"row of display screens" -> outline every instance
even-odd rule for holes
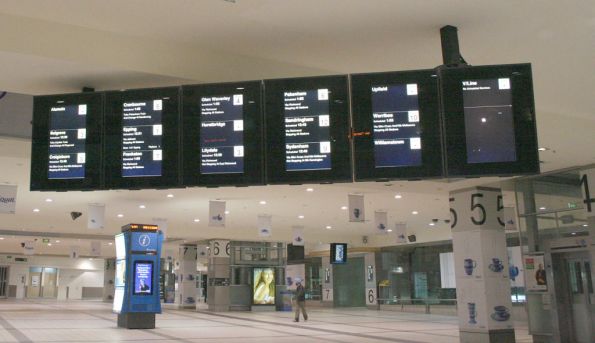
[[[539,171],[531,70],[528,64],[446,69],[273,80],[35,97],[34,109],[31,190],[50,190],[134,188],[158,188],[201,185],[206,186],[382,180],[535,173]]]

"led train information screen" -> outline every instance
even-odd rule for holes
[[[516,161],[516,156],[511,87],[510,78],[502,78],[498,79],[468,80],[462,81],[463,106],[464,110],[467,159],[467,163],[505,162]]]
[[[352,180],[349,105],[348,80],[346,76],[326,76],[305,78],[264,80],[265,93],[266,147],[267,184],[285,183],[293,184],[310,183],[348,182]]]
[[[329,112],[329,89],[323,88],[313,90],[284,92],[285,143],[286,165],[286,171],[331,169],[330,117]]]
[[[102,135],[103,95],[99,93],[74,94],[39,96],[34,97],[30,189],[55,191],[66,190],[86,190],[97,189],[101,187],[100,181],[102,153]]]
[[[107,92],[105,96],[105,129],[104,137],[105,141],[104,176],[106,188],[127,188],[132,189],[174,187],[179,185],[179,160],[180,156],[179,133],[179,87],[146,89]]]
[[[372,97],[373,135],[375,164],[376,168],[387,167],[412,166],[418,166],[422,164],[421,136],[420,116],[418,99],[417,84],[401,84],[399,85],[380,85],[371,87]]]
[[[262,81],[246,81],[244,82],[182,86],[183,117],[182,131],[183,151],[183,181],[185,185],[217,186],[230,185],[240,186],[264,184],[264,160],[262,122]]]
[[[152,275],[153,277],[153,262],[149,261],[135,261],[134,264],[134,286],[133,295],[149,295],[153,294]]]
[[[86,126],[87,104],[73,104],[75,105],[57,106],[51,107],[50,112],[49,142],[48,175],[48,179],[64,179],[85,178],[86,151],[85,147],[86,137]]]
[[[533,92],[531,64],[516,64],[512,65],[469,66],[439,70],[441,85],[441,97],[443,101],[443,109],[447,170],[449,176],[512,175],[539,173],[539,163]]]
[[[162,173],[162,162],[163,158],[162,143],[163,126],[162,121],[163,100],[159,99],[154,99],[150,100],[145,100],[128,102],[124,102],[122,108],[122,177],[131,177],[160,176]]]
[[[201,97],[200,102],[200,114],[201,118],[200,137],[200,151],[201,159],[200,172],[204,174],[231,173],[244,173],[244,127],[243,94],[230,94],[226,95]]]
[[[355,181],[402,179],[416,179],[438,177],[443,175],[441,134],[438,95],[437,76],[434,70],[419,70],[413,71],[376,73],[351,75],[351,96],[353,118],[355,159]]]

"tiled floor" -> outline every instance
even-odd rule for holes
[[[358,309],[309,309],[310,319],[306,322],[293,323],[292,314],[287,312],[237,312],[215,313],[204,311],[199,312],[186,310],[165,309],[163,314],[157,315],[156,330],[131,330],[116,328],[116,315],[111,313],[110,304],[91,301],[14,301],[0,300],[0,342],[83,342],[87,343],[98,342],[195,342],[199,343],[222,342],[262,343],[267,342],[283,343],[288,342],[395,342],[412,343],[423,342],[442,343],[459,342],[457,322],[455,317]],[[532,342],[525,326],[516,325],[517,342]]]

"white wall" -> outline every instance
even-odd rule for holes
[[[42,256],[34,256],[10,255],[2,254],[0,257],[0,265],[5,265],[9,266],[9,285],[17,285],[17,298],[23,298],[25,295],[25,287],[28,282],[30,267],[52,267],[58,269],[58,299],[66,299],[67,287],[69,287],[69,299],[82,299],[82,287],[103,287],[104,277],[104,260],[96,258],[92,259],[85,258],[73,259],[66,257]],[[15,258],[26,258],[28,262],[15,262]]]

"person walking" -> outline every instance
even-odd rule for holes
[[[295,294],[296,303],[295,314],[295,322],[299,322],[299,316],[301,310],[304,320],[306,321],[308,320],[308,316],[306,312],[305,305],[305,290],[302,284],[301,283],[301,279],[296,279],[296,286],[297,286]]]

